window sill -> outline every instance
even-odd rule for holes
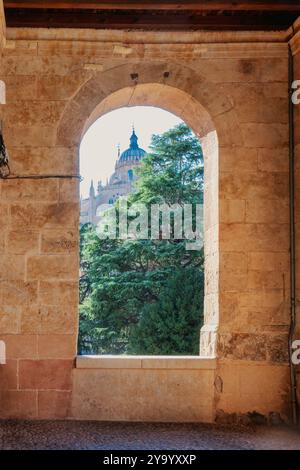
[[[79,369],[203,369],[216,369],[216,358],[211,358],[196,356],[129,356],[107,355],[84,355],[76,357],[76,368]]]

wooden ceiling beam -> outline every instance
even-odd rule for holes
[[[11,27],[22,27],[83,28],[110,29],[132,29],[155,30],[275,30],[287,29],[293,21],[290,13],[286,12],[276,12],[266,15],[262,13],[258,15],[254,13],[244,12],[242,15],[237,13],[226,16],[214,14],[210,15],[206,15],[189,12],[139,12],[119,12],[100,11],[96,12],[87,10],[48,10],[26,9],[19,10],[7,9],[6,14],[7,25]]]
[[[16,9],[70,9],[93,10],[178,10],[187,10],[196,12],[215,11],[255,11],[259,12],[266,11],[272,12],[273,11],[300,11],[300,0],[267,0],[237,1],[205,0],[201,1],[189,0],[183,0],[179,1],[169,0],[162,1],[158,0],[147,1],[143,0],[118,0],[109,2],[104,0],[95,1],[87,0],[68,1],[64,0],[45,1],[39,0],[4,0],[4,4],[5,8]]]

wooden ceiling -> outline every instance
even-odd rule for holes
[[[121,0],[108,2],[101,0],[96,1],[86,0],[69,1],[65,0],[48,1],[36,0],[4,0],[6,19],[7,25],[13,27],[48,27],[114,29],[172,30],[283,30],[291,26],[300,13],[300,0],[260,0],[238,1],[206,0],[199,1],[191,0],[176,1],[172,0],[159,1],[132,0],[128,2]]]

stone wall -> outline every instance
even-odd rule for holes
[[[157,365],[127,372],[125,366],[102,365],[97,369],[75,367],[77,329],[79,186],[78,179],[63,178],[1,181],[0,283],[0,338],[7,343],[8,365],[0,369],[0,417],[125,419],[144,420],[212,421],[216,413],[277,412],[288,417],[289,390],[287,344],[289,315],[288,97],[288,46],[282,35],[257,33],[227,35],[183,35],[181,44],[173,33],[148,33],[141,38],[134,33],[64,30],[8,30],[0,77],[7,85],[7,104],[1,111],[5,126],[5,139],[10,152],[12,175],[75,175],[78,171],[78,148],[83,130],[91,119],[119,106],[149,103],[170,110],[185,120],[202,140],[205,157],[206,284],[205,323],[201,336],[201,355],[219,358],[217,366],[208,373],[195,371],[187,363],[178,367],[175,363],[167,372]],[[200,407],[197,389],[205,389]],[[170,411],[167,406],[170,396],[173,404]],[[144,397],[145,387],[152,391]],[[193,381],[191,396],[187,392]],[[161,393],[158,403],[155,391]]]
[[[295,152],[295,207],[296,229],[296,301],[297,323],[295,339],[300,339],[300,302],[299,304],[300,296],[300,104],[294,106],[294,122]],[[294,25],[294,29],[295,33],[294,37],[291,41],[291,49],[293,54],[294,68],[294,80],[300,80],[300,23],[299,18]],[[298,403],[300,403],[300,370],[299,366],[297,372],[298,394]]]

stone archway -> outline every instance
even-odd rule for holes
[[[218,250],[219,201],[218,138],[212,114],[219,114],[231,108],[230,102],[223,93],[216,97],[213,89],[206,86],[201,88],[201,76],[186,68],[161,64],[148,65],[127,65],[101,74],[97,74],[81,88],[66,108],[59,125],[57,136],[57,146],[69,147],[74,146],[79,147],[83,135],[92,123],[102,115],[121,107],[143,105],[155,106],[168,110],[182,119],[191,127],[200,140],[203,149],[205,172],[204,196],[205,202],[205,278],[204,325],[201,331],[200,356],[209,357],[216,357],[217,333],[219,313],[218,288],[219,259]]]

